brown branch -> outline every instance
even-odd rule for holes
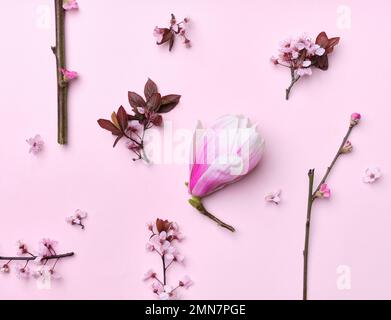
[[[58,143],[62,145],[67,144],[68,140],[68,113],[67,106],[68,84],[67,82],[63,80],[61,69],[65,69],[66,60],[65,55],[65,11],[62,6],[63,2],[62,0],[54,0],[55,4],[56,37],[56,46],[51,48],[56,58],[57,78],[57,94],[58,116]]]
[[[34,260],[39,256],[32,255],[30,256],[22,256],[6,257],[0,256],[0,260],[17,261],[29,261]],[[59,259],[72,256],[74,255],[74,252],[69,252],[69,253],[54,255],[46,256],[41,260],[46,260]]]

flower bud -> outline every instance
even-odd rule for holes
[[[317,192],[315,193],[315,197],[318,198],[330,198],[331,194],[331,190],[329,189],[328,185],[324,183],[325,184],[322,184]]]
[[[358,113],[353,113],[351,116],[351,123],[350,121],[351,126],[354,126],[358,124],[361,118],[361,115]]]
[[[353,149],[353,147],[350,141],[346,141],[345,145],[341,148],[341,153],[345,154],[346,153],[350,153]]]

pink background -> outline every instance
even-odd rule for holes
[[[51,28],[39,28],[37,24],[41,16],[38,6],[54,5],[52,0],[1,1],[0,21],[1,41],[0,148],[1,152],[0,201],[1,223],[0,254],[14,254],[16,240],[23,239],[33,247],[42,236],[52,237],[60,241],[60,251],[76,251],[77,257],[60,262],[58,269],[65,279],[53,285],[51,290],[39,290],[33,281],[18,280],[14,274],[0,276],[0,298],[45,299],[148,299],[153,297],[148,285],[141,280],[145,271],[152,267],[160,271],[160,262],[157,256],[147,253],[144,246],[148,236],[144,223],[159,217],[178,221],[187,239],[179,246],[186,257],[186,266],[176,266],[168,274],[173,283],[185,273],[194,279],[195,285],[187,291],[181,291],[182,298],[199,299],[300,299],[302,287],[302,253],[304,238],[308,169],[315,166],[318,181],[335,152],[347,127],[350,112],[362,112],[363,120],[351,136],[355,151],[339,161],[329,180],[333,199],[316,203],[313,216],[310,262],[309,297],[315,299],[360,299],[391,298],[391,205],[389,176],[391,157],[389,146],[391,109],[389,104],[391,66],[387,57],[391,49],[389,15],[391,5],[390,1],[325,1],[193,0],[93,1],[79,0],[80,10],[67,15],[67,48],[69,69],[78,71],[81,76],[71,87],[69,101],[70,144],[64,148],[56,144],[56,112],[55,61],[50,49],[54,42],[54,19]],[[187,164],[158,164],[148,167],[142,163],[132,164],[129,152],[122,146],[112,149],[112,137],[97,126],[96,119],[109,116],[121,103],[128,108],[127,90],[141,92],[148,76],[156,81],[163,93],[178,93],[183,95],[180,105],[165,118],[173,123],[175,129],[193,129],[198,118],[206,124],[225,113],[243,114],[259,124],[267,143],[264,162],[247,178],[209,197],[204,203],[210,210],[237,228],[237,233],[232,234],[219,228],[187,205],[188,195],[184,183],[188,178]],[[315,71],[312,77],[301,80],[294,88],[289,102],[284,101],[284,91],[289,81],[289,71],[268,64],[270,56],[276,52],[279,41],[288,36],[305,32],[314,37],[323,29],[331,36],[341,36],[340,44],[330,58],[330,68],[328,72]],[[172,11],[180,18],[188,15],[192,19],[189,35],[194,45],[189,51],[178,42],[172,52],[155,45],[152,30],[155,25],[164,26]],[[85,233],[66,224],[64,218],[78,208],[90,213]],[[360,181],[364,168],[377,164],[383,171],[383,178],[373,185],[365,185]],[[40,132],[46,143],[44,152],[36,157],[29,154],[25,139]],[[351,7],[351,28],[340,30],[337,25],[337,7],[343,4]],[[337,290],[338,265],[351,267],[351,290]],[[283,190],[281,206],[264,203],[265,194],[279,187]]]

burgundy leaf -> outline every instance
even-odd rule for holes
[[[180,95],[171,94],[169,95],[163,96],[161,100],[161,104],[160,107],[157,112],[162,113],[166,113],[170,111],[176,107],[179,102],[181,97]]]
[[[162,40],[156,44],[160,45],[168,41],[172,38],[173,38],[173,35],[169,28],[163,28],[163,33]]]
[[[328,44],[326,49],[326,53],[328,54],[333,52],[334,47],[339,43],[340,37],[336,37],[329,39]]]
[[[327,54],[324,54],[324,55],[316,57],[315,66],[324,71],[326,71],[328,68],[328,58]]]
[[[158,89],[156,84],[150,79],[148,77],[148,80],[145,85],[144,89],[144,93],[146,100],[149,100],[154,93],[158,93]]]
[[[137,93],[133,92],[128,92],[128,96],[129,102],[135,112],[137,112],[137,108],[145,108],[146,104],[145,100],[139,95]]]
[[[171,38],[169,40],[169,51],[171,51],[174,44],[175,38],[176,37],[172,34]]]
[[[104,129],[109,131],[113,133],[111,134],[117,135],[117,136],[122,134],[120,130],[110,121],[105,119],[99,119],[98,122],[99,126]]]
[[[119,135],[115,140],[113,145],[113,149],[114,148],[123,136],[124,135]]]
[[[123,132],[125,132],[128,127],[128,117],[127,113],[124,108],[125,107],[121,106],[120,107],[117,112],[117,118],[120,126]]]
[[[151,97],[147,102],[146,108],[151,111],[156,112],[159,108],[161,104],[161,95],[158,93],[154,93]]]
[[[326,47],[328,43],[328,39],[327,35],[324,31],[322,32],[317,36],[316,41],[316,45],[317,43],[320,47],[325,48],[326,48]]]

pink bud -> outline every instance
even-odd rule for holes
[[[357,113],[353,113],[351,116],[351,125],[354,126],[358,124],[361,118],[361,114]]]
[[[317,191],[315,196],[318,198],[330,198],[331,194],[331,190],[330,189],[326,183],[325,183],[321,185],[318,191]]]
[[[346,141],[345,145],[342,147],[341,152],[342,153],[349,153],[353,150],[353,146],[350,141]]]

